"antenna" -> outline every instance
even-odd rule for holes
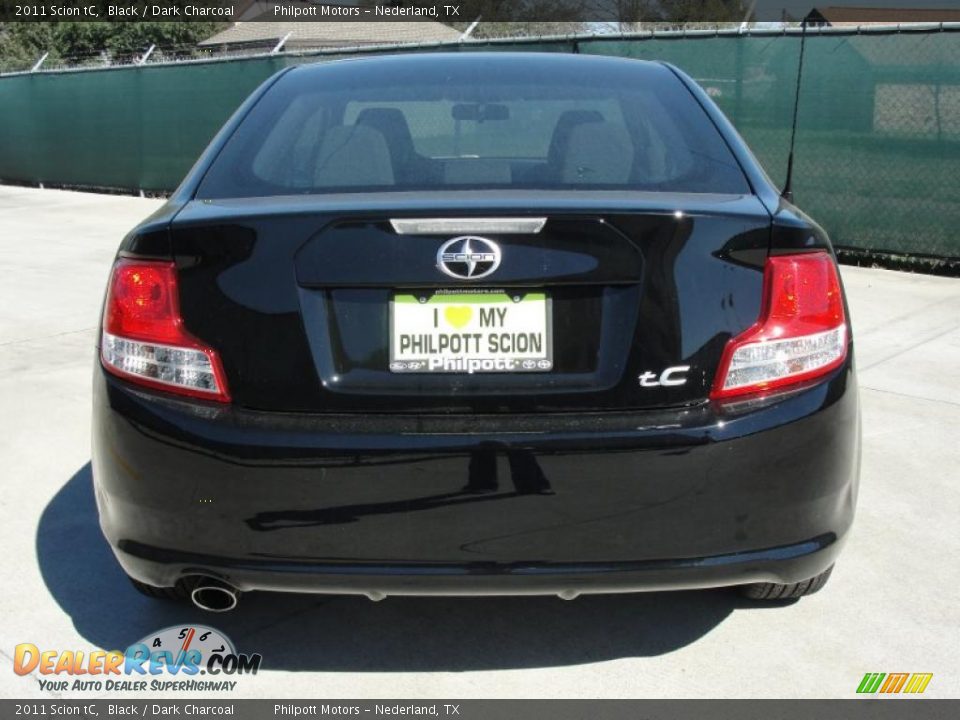
[[[801,39],[794,104],[792,123],[790,145],[785,183],[781,195],[785,199],[791,203],[793,199],[792,184],[792,180],[794,161],[794,154],[801,84],[804,60],[805,43],[806,33],[806,18],[801,22]]]

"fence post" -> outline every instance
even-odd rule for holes
[[[278,43],[273,49],[270,54],[273,55],[278,53],[282,49],[286,42],[293,33],[294,32],[290,31],[280,39]]]
[[[31,72],[35,72],[39,70],[49,55],[49,51],[43,54],[32,67]]]
[[[472,34],[480,22],[482,16],[478,15],[476,19],[471,23],[461,35],[458,39],[458,42],[462,42],[466,40],[472,36]]]
[[[741,112],[742,108],[744,61],[743,57],[744,51],[744,40],[741,33],[734,41],[736,44],[736,54],[735,61],[736,75],[735,92],[733,114],[733,120],[736,124],[742,122]]]

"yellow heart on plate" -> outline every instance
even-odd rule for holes
[[[454,327],[460,329],[467,325],[472,316],[472,308],[468,306],[450,306],[445,308],[444,315],[447,321]]]

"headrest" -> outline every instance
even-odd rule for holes
[[[624,184],[629,181],[633,165],[634,149],[627,132],[623,127],[605,122],[591,122],[575,126],[571,131],[563,159],[562,170],[563,182],[571,184]]]
[[[330,127],[325,134],[321,144],[314,176],[314,184],[319,187],[394,185],[394,175],[391,158],[384,136],[378,131],[362,125]]]
[[[560,115],[555,126],[548,152],[547,161],[553,166],[561,164],[569,139],[571,131],[578,125],[589,123],[603,122],[604,118],[600,112],[593,110],[567,110]]]
[[[395,161],[404,160],[415,151],[411,133],[405,116],[401,110],[394,108],[375,108],[366,108],[359,113],[356,120],[356,124],[366,126],[379,131],[384,137]]]

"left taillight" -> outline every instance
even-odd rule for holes
[[[186,331],[180,315],[176,268],[173,262],[120,259],[114,265],[109,283],[103,321],[101,344],[101,361],[109,372],[138,384],[170,392],[221,402],[230,402],[221,362],[217,353]]]
[[[843,363],[847,355],[848,337],[840,279],[833,258],[825,252],[818,252],[770,257],[766,263],[763,287],[763,304],[760,317],[754,325],[729,341],[725,348],[711,396],[715,401],[749,395],[766,394],[789,389],[801,383],[825,376]]]

